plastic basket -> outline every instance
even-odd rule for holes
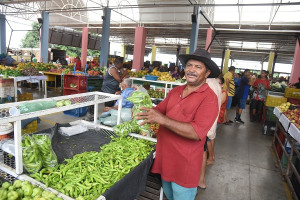
[[[64,89],[63,93],[64,97],[66,95],[71,95],[75,94],[84,93],[87,91],[85,90],[80,90],[68,89]]]
[[[145,75],[145,79],[148,80],[152,80],[156,81],[158,78],[158,76],[149,75]]]
[[[18,94],[18,99],[16,100],[20,101],[24,101],[33,100],[33,93],[26,93],[22,94]]]
[[[287,98],[295,98],[300,99],[300,89],[292,88],[287,88],[289,87],[285,88],[284,96]]]
[[[64,75],[64,89],[82,90],[86,90],[87,87],[87,83],[86,76],[67,75]],[[74,84],[76,85],[76,87],[72,87],[69,85]]]
[[[66,115],[72,116],[75,117],[81,117],[86,115],[88,108],[89,107],[81,107],[83,108],[78,108],[70,110],[64,111],[62,112]]]
[[[21,133],[24,134],[31,134],[37,132],[37,120],[35,120],[33,121],[26,126],[26,128],[21,130]]]
[[[287,98],[278,96],[274,96],[268,95],[266,99],[265,105],[268,107],[273,107],[281,105],[283,103],[287,102]]]

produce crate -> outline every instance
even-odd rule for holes
[[[20,101],[24,101],[33,100],[33,93],[24,93],[22,94],[18,94],[18,103]]]
[[[10,87],[0,87],[0,97],[2,98],[6,98],[8,96],[14,97],[15,95],[14,87],[8,86]]]
[[[86,90],[87,88],[87,81],[86,76],[67,75],[64,75],[64,81],[63,85],[64,89]],[[72,87],[69,85],[74,84],[76,85],[76,87]]]
[[[21,130],[21,133],[24,134],[29,134],[37,132],[37,120],[35,120],[33,121],[26,126],[26,128]]]
[[[5,79],[1,77],[0,78],[0,87],[14,87],[14,79]]]
[[[14,102],[14,99],[16,98],[12,97],[10,98],[0,98],[0,104],[9,103]]]
[[[265,102],[265,106],[269,107],[273,107],[281,105],[283,103],[287,102],[287,98],[278,96],[274,96],[268,95]]]
[[[274,107],[265,107],[266,111],[266,120],[269,121],[276,122],[277,118],[274,114],[273,111],[274,113]]]
[[[71,95],[75,94],[84,93],[87,91],[85,90],[80,90],[68,89],[64,89],[63,93],[64,97],[66,95]]]
[[[86,115],[88,108],[89,107],[81,107],[83,108],[78,108],[70,110],[64,111],[63,112],[64,114],[75,117],[81,117]]]
[[[285,88],[284,97],[289,98],[295,98],[300,99],[300,89],[292,88],[287,88],[289,87]]]

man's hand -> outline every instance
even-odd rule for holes
[[[122,91],[118,91],[114,94],[116,95],[120,95]]]
[[[152,123],[163,124],[163,122],[165,118],[165,116],[159,112],[154,109],[150,108],[140,107],[139,109],[145,112],[142,112],[136,113],[136,120],[144,120],[143,122],[139,124],[141,126],[147,123]]]
[[[104,112],[106,112],[112,109],[111,107],[105,107],[104,110]]]

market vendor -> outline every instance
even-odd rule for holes
[[[11,57],[11,56],[4,53],[0,54],[0,65],[9,66],[15,66],[19,63]]]
[[[178,56],[182,64],[185,65],[185,72],[187,84],[182,86],[178,86],[172,89],[167,96],[155,109],[145,108],[139,108],[145,112],[137,113],[137,120],[144,120],[140,125],[147,123],[158,123],[160,126],[157,136],[156,155],[152,169],[153,173],[161,174],[163,190],[168,199],[175,199],[194,200],[196,195],[200,174],[206,137],[208,132],[212,126],[218,115],[218,100],[216,95],[210,88],[206,82],[207,77],[214,78],[218,76],[220,72],[218,67],[215,62],[211,60],[210,54],[206,50],[198,49],[192,54],[182,55]]]
[[[75,59],[76,67],[75,71],[81,71],[81,61],[78,55]]]
[[[132,88],[132,82],[131,80],[126,78],[121,83],[121,91],[116,92],[115,94],[119,95],[119,93],[122,97],[122,108],[132,108],[134,104],[126,99],[131,95],[134,90],[134,88]],[[116,109],[117,111],[119,104],[119,100],[118,100],[113,107],[106,107],[104,108],[104,112],[106,112],[112,109]]]
[[[114,94],[118,91],[120,91],[119,84],[120,83],[122,82],[124,78],[128,78],[129,76],[127,69],[123,68],[123,60],[121,57],[117,57],[114,61],[114,64],[109,67],[106,74],[105,75],[102,86],[101,91],[107,93]],[[112,107],[114,106],[114,102],[112,101],[110,102],[105,102],[105,107]]]

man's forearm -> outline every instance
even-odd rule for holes
[[[165,127],[172,131],[178,135],[179,135],[186,138],[193,140],[199,140],[199,137],[195,131],[193,127],[190,123],[183,122],[179,122],[175,120],[171,119],[167,117],[164,117],[164,120],[160,124]]]

